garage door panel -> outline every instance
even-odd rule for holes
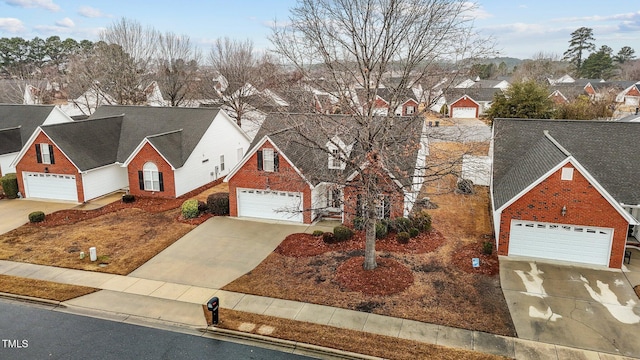
[[[237,189],[238,209],[238,216],[245,217],[251,217],[276,220],[282,220],[299,222],[303,222],[302,207],[302,194],[298,192],[289,192],[246,189]]]
[[[535,257],[557,260],[603,265],[608,265],[613,234],[613,229],[582,226],[544,223],[512,220],[509,244],[509,255],[515,255]]]
[[[455,118],[475,118],[476,116],[476,108],[470,107],[454,107],[452,110],[452,117]]]
[[[74,175],[55,174],[47,173],[33,173],[23,172],[23,179],[25,187],[25,196],[32,198],[38,198],[71,201],[78,201],[76,185],[76,179]]]

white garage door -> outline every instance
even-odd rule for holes
[[[297,192],[287,192],[263,190],[245,189],[237,189],[238,209],[238,216],[243,217],[251,217],[267,219],[292,221],[297,222],[303,222],[302,208],[302,194]]]
[[[31,198],[38,198],[73,201],[77,202],[76,180],[74,175],[66,175],[46,173],[33,173],[23,172],[23,178],[25,189],[26,197]]]
[[[454,107],[452,110],[452,117],[455,118],[476,118],[476,108],[472,107]]]
[[[613,228],[600,228],[584,226],[546,223],[516,220],[512,220],[509,244],[509,255],[517,255],[600,265],[608,265],[613,234]]]

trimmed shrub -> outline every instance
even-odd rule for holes
[[[40,211],[34,211],[36,212],[31,212],[28,216],[30,222],[32,223],[36,223],[44,221],[45,217],[45,216],[44,212]]]
[[[394,230],[399,233],[402,232],[409,232],[409,229],[413,227],[412,225],[412,221],[407,218],[403,217],[399,217],[394,220]]]
[[[355,217],[353,220],[353,226],[355,230],[364,230],[365,226],[365,223],[364,218],[360,217]]]
[[[223,193],[217,193],[209,195],[207,199],[207,206],[209,211],[214,215],[219,215],[217,216],[225,215],[229,215],[229,195],[228,191]]]
[[[410,237],[414,238],[414,237],[418,236],[420,232],[417,228],[413,227],[409,229],[409,233]]]
[[[4,193],[9,199],[14,199],[18,197],[18,183],[16,173],[9,173],[0,178],[0,182]]]
[[[314,232],[313,230],[312,236],[322,236],[324,232],[321,230],[315,230]]]
[[[200,213],[204,213],[204,212],[208,211],[208,207],[206,203],[202,201],[198,201],[198,210]]]
[[[124,194],[122,197],[122,202],[125,203],[133,203],[135,200],[135,196],[131,194]]]
[[[354,233],[351,229],[345,226],[339,225],[341,226],[336,226],[334,229],[334,237],[336,242],[340,242],[348,240],[353,237]]]
[[[331,232],[325,232],[322,234],[323,242],[326,243],[330,244],[335,242],[335,237],[333,233]]]
[[[195,199],[189,199],[191,200],[187,200],[182,204],[181,209],[183,218],[188,219],[195,218],[199,215],[198,206],[198,201]]]
[[[381,222],[377,222],[376,225],[376,239],[381,239],[387,236],[388,232],[388,227],[385,223]]]
[[[473,183],[471,180],[460,178],[457,183],[457,191],[462,194],[473,194],[474,190],[473,187]]]
[[[410,234],[407,232],[406,232],[402,231],[404,232],[399,232],[396,236],[397,243],[406,244],[408,243],[410,238]]]
[[[487,241],[483,243],[482,248],[482,253],[485,255],[491,255],[493,251],[493,244],[491,241]]]
[[[431,229],[431,225],[432,221],[430,215],[426,213],[421,211],[421,212],[416,213],[409,216],[409,220],[411,221],[412,226],[422,232],[429,232]]]

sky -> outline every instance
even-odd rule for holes
[[[128,0],[95,1],[91,0],[0,0],[0,37],[45,38],[56,34],[63,39],[70,37],[79,40],[87,39],[93,41],[98,40],[98,34],[112,23],[122,18],[130,19],[163,32],[188,35],[194,44],[207,52],[214,40],[224,36],[240,40],[251,39],[258,50],[267,50],[270,45],[268,38],[273,24],[287,22],[289,9],[296,5],[296,0],[171,0]],[[592,27],[596,46],[607,45],[616,52],[624,46],[633,47],[640,58],[640,0],[603,1],[599,0],[477,0],[478,7],[473,12],[474,26],[482,35],[493,37],[499,55],[524,59],[533,57],[539,53],[562,56],[568,45],[571,33],[580,27]]]

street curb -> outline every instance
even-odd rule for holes
[[[248,341],[252,343],[260,343],[290,350],[295,353],[312,356],[321,356],[321,358],[361,360],[380,360],[381,358],[330,348],[294,341],[281,339],[262,335],[237,331],[208,326],[210,327],[196,329],[204,333],[213,334],[220,338],[224,338]]]
[[[13,300],[17,300],[30,303],[58,307],[66,308],[66,306],[60,301],[45,299],[22,295],[0,292],[0,298],[8,299]]]

